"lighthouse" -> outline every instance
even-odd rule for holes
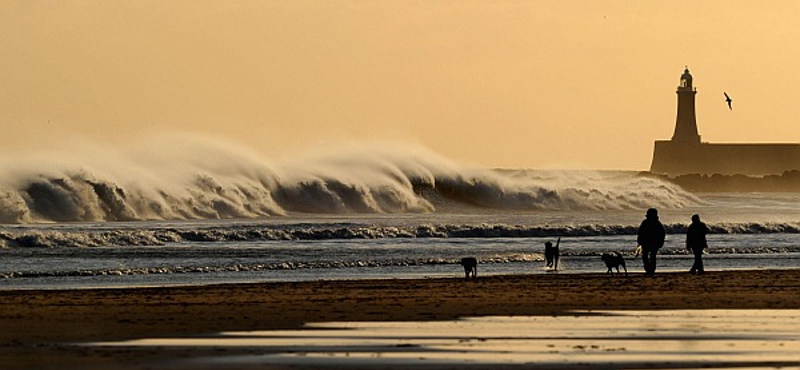
[[[680,84],[677,89],[678,102],[676,123],[672,141],[677,144],[699,144],[701,141],[697,128],[695,108],[695,97],[697,93],[696,89],[692,85],[693,79],[687,66],[680,78]]]
[[[676,92],[678,97],[677,114],[674,132],[671,140],[656,140],[650,169],[652,173],[676,176],[693,174],[700,175],[744,175],[751,176],[780,175],[787,171],[800,171],[800,143],[758,143],[754,144],[736,143],[714,143],[702,142],[697,127],[695,105],[696,90],[693,86],[693,79],[687,67],[681,76],[679,85]],[[727,107],[721,98],[718,106],[727,111]]]

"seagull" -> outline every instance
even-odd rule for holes
[[[725,99],[730,110],[732,110],[732,100],[725,91],[724,93],[725,97],[727,99]]]

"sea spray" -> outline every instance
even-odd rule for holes
[[[590,171],[552,172],[491,170],[457,163],[418,146],[399,144],[367,144],[334,151],[279,160],[270,160],[240,147],[193,136],[169,136],[143,144],[117,149],[93,147],[82,153],[63,152],[39,153],[34,156],[19,155],[5,158],[0,169],[0,223],[205,219],[260,218],[298,212],[332,214],[407,213],[451,212],[468,213],[478,209],[521,211],[606,210],[644,209],[649,207],[679,208],[700,203],[699,199],[671,183],[622,172],[605,173]]]
[[[72,230],[64,230],[45,226],[28,229],[6,228],[0,230],[0,248],[79,248],[190,245],[201,243],[226,243],[292,241],[382,240],[395,239],[526,239],[537,238],[631,236],[632,244],[639,228],[635,225],[601,225],[595,224],[573,225],[530,226],[499,224],[480,224],[476,225],[454,224],[424,224],[416,226],[386,226],[353,224],[336,226],[328,224],[319,225],[293,224],[265,226],[257,225],[237,225],[214,227],[203,227],[186,224],[179,227],[131,227],[129,223],[118,228],[109,226],[100,229],[79,227]],[[725,223],[709,225],[710,235],[800,234],[800,225],[796,223]],[[665,224],[668,235],[678,235],[678,244],[681,244],[687,228],[686,224]],[[775,245],[767,245],[762,248],[771,248]]]

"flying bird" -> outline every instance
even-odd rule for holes
[[[732,100],[725,91],[724,93],[725,99],[730,110],[732,110]]]

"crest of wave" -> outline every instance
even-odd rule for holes
[[[657,180],[617,173],[509,171],[491,170],[454,162],[419,146],[399,143],[363,144],[317,151],[278,160],[271,160],[240,146],[196,136],[162,135],[120,148],[113,148],[91,143],[70,143],[67,150],[7,156],[0,164],[0,222],[6,223],[172,219],[255,218],[297,212],[326,213],[408,213],[465,210],[472,207],[523,211],[548,210],[626,209],[651,207],[674,208],[697,202],[696,198],[677,187]]]
[[[507,208],[565,210],[608,210],[643,209],[652,207],[665,208],[680,208],[701,203],[700,199],[674,184],[650,177],[640,176],[634,172],[612,171],[511,171],[500,182],[508,195],[500,198],[505,202],[509,201],[517,207],[511,205]]]
[[[160,135],[121,147],[110,147],[95,143],[72,141],[48,152],[7,155],[0,167],[0,222],[85,221],[119,221],[123,220],[258,217],[283,213],[281,207],[274,202],[269,189],[276,187],[275,176],[267,162],[242,148],[192,135]]]

